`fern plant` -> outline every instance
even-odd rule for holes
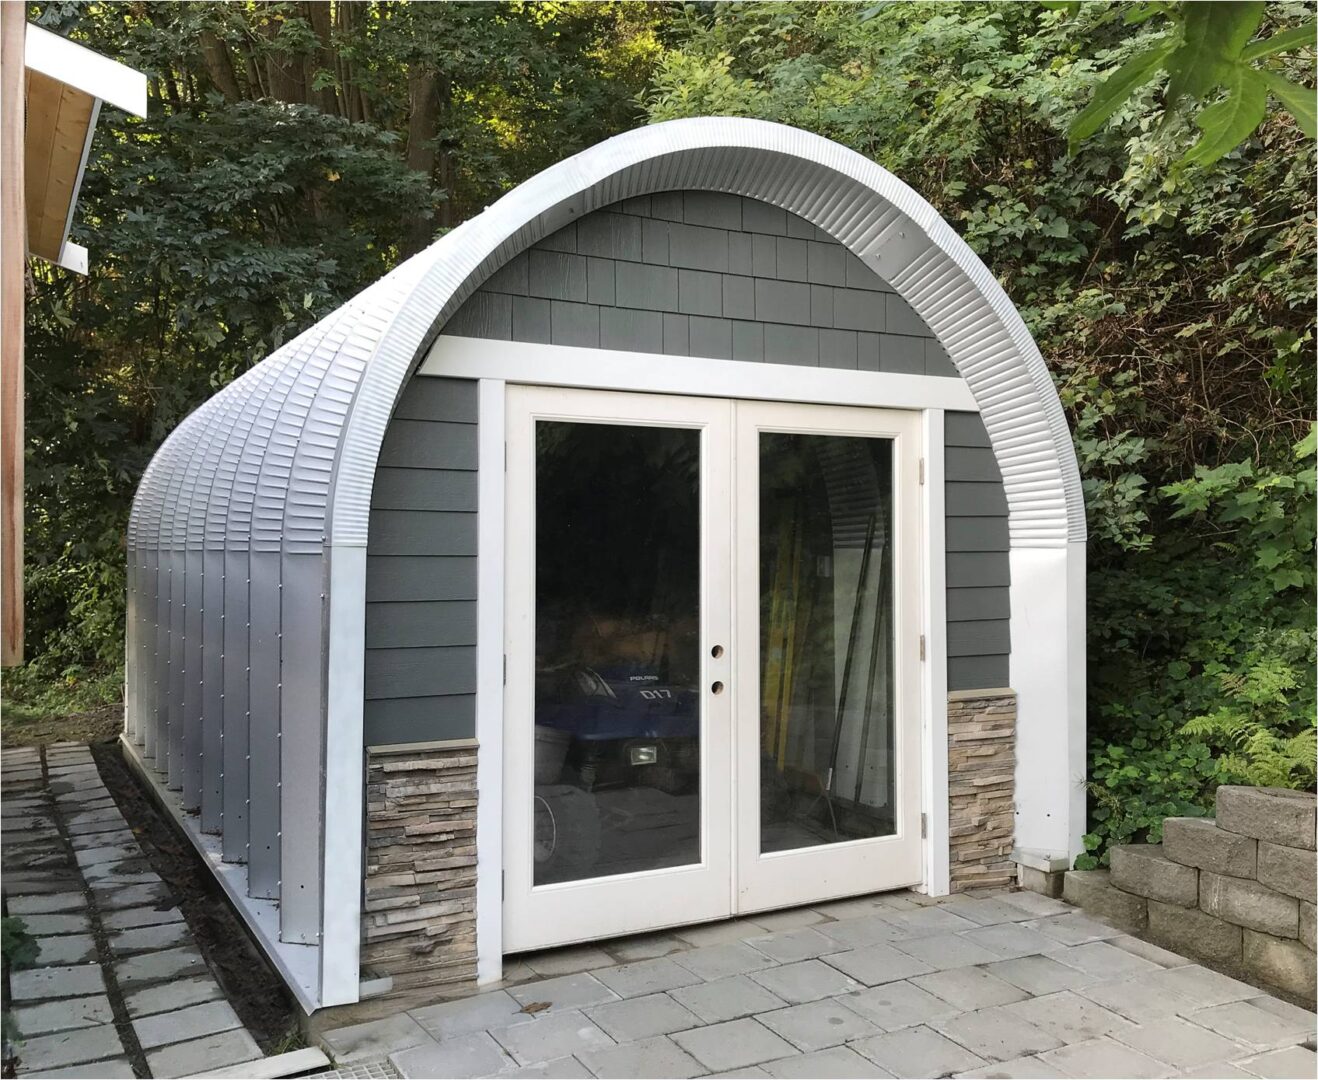
[[[1216,677],[1227,701],[1211,712],[1193,718],[1183,726],[1182,732],[1224,748],[1217,760],[1223,774],[1247,785],[1311,789],[1315,782],[1315,764],[1318,757],[1318,731],[1313,714],[1298,707],[1294,692],[1303,688],[1301,665],[1313,665],[1308,636],[1300,631],[1284,631],[1265,640],[1256,639],[1243,670],[1221,671]]]

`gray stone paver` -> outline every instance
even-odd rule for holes
[[[1118,1077],[1134,1079],[1167,1076],[1170,1071],[1167,1065],[1109,1038],[1100,1038],[1065,1046],[1040,1056],[1042,1060],[1065,1076],[1097,1079]]]
[[[989,1061],[1004,1060],[1035,1055],[1061,1046],[1063,1041],[1039,1027],[1011,1014],[1000,1006],[960,1014],[945,1020],[933,1021],[929,1026],[934,1030]]]
[[[559,1012],[602,1004],[608,1001],[618,1000],[619,996],[590,974],[584,973],[562,976],[509,989],[509,994],[524,1007],[535,1005],[548,1006],[536,1012]]]
[[[10,973],[15,1019],[23,1038],[18,1047],[18,1075],[111,1077],[130,1076],[145,1063],[156,1075],[181,1076],[248,1062],[263,1056],[193,947],[192,935],[164,884],[151,869],[86,747],[47,748],[44,781],[41,751],[30,751],[30,790],[15,796],[10,769],[4,769],[5,791],[0,799],[6,871],[3,882],[8,912],[21,918],[40,946],[35,967]],[[111,963],[113,952],[138,954],[119,964]],[[112,952],[102,951],[107,934]],[[16,752],[5,750],[6,765]],[[123,994],[123,1008],[114,1003]]]
[[[975,1068],[985,1063],[979,1056],[928,1027],[918,1026],[876,1036],[853,1044],[856,1050],[896,1076],[907,1077],[939,1076]]]
[[[123,1054],[123,1046],[113,1025],[106,1024],[67,1031],[27,1039],[21,1049],[20,1075],[30,1072],[44,1072],[57,1068],[117,1056]]]
[[[700,1025],[700,1019],[667,994],[658,993],[650,995],[611,1002],[585,1010],[587,1017],[618,1043],[632,1042],[687,1029]]]
[[[913,985],[934,995],[960,1010],[969,1011],[989,1008],[1027,999],[1029,995],[1018,987],[998,977],[985,968],[963,967],[915,977],[910,981]]]
[[[963,1075],[969,1077],[1189,1076],[1260,1077],[1313,1076],[1313,1051],[1296,1045],[1314,1033],[1315,1015],[1114,929],[1064,904],[1034,894],[1004,893],[936,900],[908,895],[863,898],[741,920],[575,948],[560,965],[549,952],[507,967],[517,984],[462,1000],[438,1003],[395,1018],[415,1025],[349,1041],[348,1054],[416,1076],[695,1076],[786,1077]]]
[[[1119,1041],[1156,1059],[1181,1070],[1242,1057],[1249,1049],[1218,1034],[1209,1025],[1202,1026],[1173,1015],[1142,1024],[1120,1036]]]
[[[125,993],[125,1002],[129,1015],[134,1018],[186,1007],[222,997],[222,992],[217,982],[208,973]]]
[[[503,1071],[513,1064],[512,1060],[491,1036],[483,1031],[444,1039],[443,1043],[429,1042],[391,1053],[390,1059],[404,1077],[434,1077],[485,1076]]]
[[[809,1052],[820,1050],[879,1033],[881,1029],[836,999],[826,999],[797,1005],[784,1009],[759,1015],[756,1019],[802,1051]]]
[[[816,1080],[824,1078],[889,1078],[893,1075],[846,1046],[836,1046],[831,1048],[766,1063],[760,1067],[766,1075],[778,1078],[799,1078],[803,1080]]]
[[[764,1062],[793,1055],[795,1048],[764,1025],[749,1017],[674,1034],[671,1039],[703,1065],[706,1071],[724,1071],[760,1064]]]
[[[134,1020],[133,1025],[143,1050],[148,1050],[171,1043],[206,1037],[242,1026],[241,1022],[228,1001],[214,1001],[162,1014],[157,1014]]]
[[[591,1074],[602,1077],[672,1078],[698,1077],[705,1071],[700,1063],[669,1038],[659,1036],[634,1043],[582,1052],[581,1057]]]
[[[1241,1070],[1246,1074],[1270,1080],[1308,1080],[1318,1074],[1318,1055],[1311,1049],[1301,1046],[1292,1046],[1242,1060],[1238,1063]]]
[[[161,1077],[188,1077],[204,1072],[258,1059],[264,1056],[246,1029],[238,1028],[207,1037],[170,1045],[147,1052],[146,1057],[153,1075]]]
[[[90,1027],[113,1022],[113,1011],[107,995],[91,995],[86,997],[68,999],[15,1008],[13,1015],[18,1029],[24,1037],[28,1037],[78,1028]]]
[[[725,979],[695,985],[672,991],[671,996],[700,1018],[703,1022],[713,1024],[780,1008],[786,1005],[785,1001],[745,975],[739,975]]]
[[[568,1010],[561,1012],[546,1012],[537,1014],[532,1022],[494,1030],[489,1032],[497,1042],[512,1055],[518,1065],[530,1065],[569,1055],[583,1056],[583,1052],[615,1045],[615,1041],[578,1010]]]
[[[844,995],[834,999],[874,1023],[883,1031],[892,1031],[907,1027],[925,1024],[954,1015],[960,1011],[956,1006],[908,981],[899,981]]]

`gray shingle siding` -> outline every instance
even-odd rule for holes
[[[476,565],[477,387],[473,380],[412,378],[399,402],[386,434],[373,489],[367,559],[364,739],[367,745],[468,737],[474,733]]]
[[[956,377],[949,358],[920,318],[854,255],[802,219],[755,200],[707,192],[669,192],[626,201],[588,215],[517,256],[489,277],[445,326],[445,334],[663,354]],[[474,732],[476,552],[476,382],[414,376],[400,401],[387,433],[373,492],[367,583],[366,742],[380,744],[473,736]],[[978,415],[948,413],[946,466],[949,689],[971,689],[1007,685],[1008,637],[1006,506],[1000,478]]]
[[[948,675],[949,691],[1009,686],[1009,579],[1007,507],[1000,474],[979,414],[951,412],[945,414],[945,497]]]

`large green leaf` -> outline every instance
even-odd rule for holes
[[[1299,48],[1314,46],[1317,23],[1311,21],[1301,26],[1278,33],[1249,45],[1241,51],[1240,58],[1246,62]]]
[[[1170,76],[1166,96],[1167,102],[1174,107],[1182,97],[1205,98],[1218,86],[1227,85],[1238,62],[1241,50],[1257,30],[1266,5],[1261,0],[1237,3],[1214,1],[1186,4],[1182,10],[1182,42],[1166,63]]]
[[[1228,90],[1227,96],[1201,111],[1196,118],[1196,124],[1204,134],[1185,155],[1186,161],[1207,165],[1215,162],[1246,139],[1264,119],[1268,86],[1261,73],[1239,64],[1229,74],[1225,82]]]
[[[1067,135],[1072,154],[1080,142],[1096,132],[1129,97],[1135,89],[1149,80],[1176,46],[1178,41],[1171,39],[1159,44],[1129,60],[1097,87],[1089,104],[1074,120]]]
[[[1318,117],[1315,106],[1315,91],[1297,84],[1274,72],[1262,71],[1258,73],[1266,84],[1267,90],[1282,103],[1295,119],[1300,129],[1310,138],[1318,138]]]

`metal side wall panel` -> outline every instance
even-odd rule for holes
[[[249,762],[248,779],[249,816],[248,891],[253,898],[279,899],[281,818],[280,813],[281,722],[280,705],[281,630],[280,553],[254,550],[250,556]]]
[[[228,550],[224,552],[224,624],[222,677],[223,681],[223,812],[222,857],[225,862],[245,863],[248,858],[249,786],[249,657],[248,636],[250,631],[248,601],[249,552]]]
[[[220,833],[223,826],[223,748],[224,734],[222,718],[223,704],[223,616],[225,587],[223,550],[208,550],[204,552],[201,703],[201,827],[203,832]]]
[[[185,603],[183,657],[183,720],[182,743],[183,750],[182,789],[182,803],[185,810],[196,813],[201,807],[202,701],[203,611],[204,604],[203,551],[189,549],[184,553]]]
[[[322,651],[325,583],[323,555],[283,555],[283,635],[281,645],[281,726],[280,845],[281,877],[280,906],[281,940],[291,943],[317,943],[321,932],[321,849],[324,838],[322,800],[324,778],[323,747],[324,657]]]

